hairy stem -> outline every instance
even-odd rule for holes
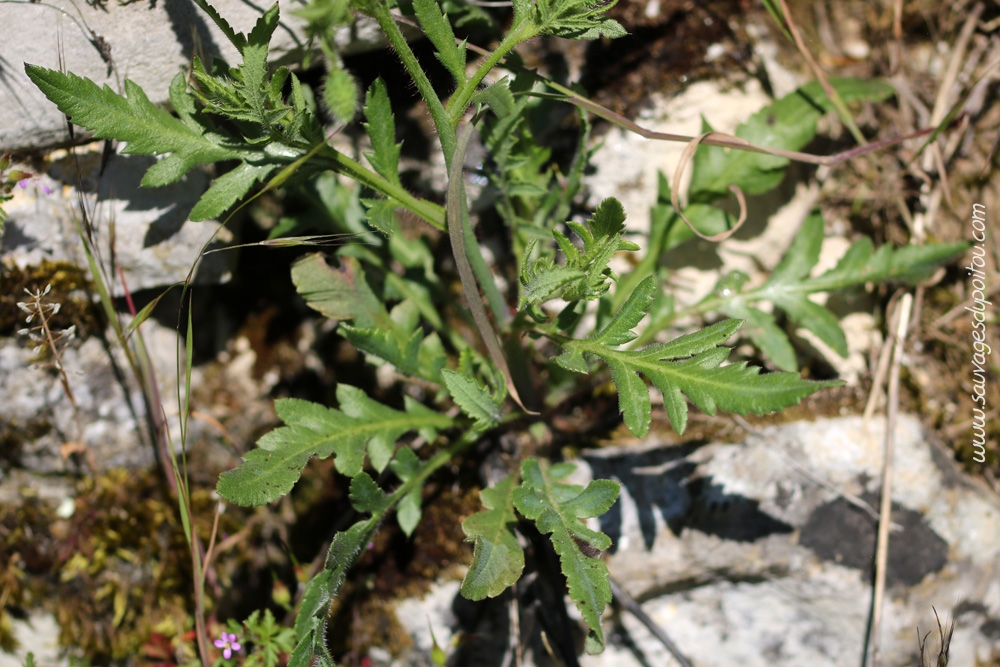
[[[400,186],[395,184],[342,153],[327,145],[320,154],[320,159],[325,167],[348,176],[359,183],[396,200],[403,208],[424,220],[439,230],[446,231],[445,210],[438,205],[423,199],[416,197]]]
[[[512,26],[511,30],[504,37],[498,46],[489,54],[476,71],[455,93],[449,101],[446,108],[450,116],[453,125],[457,125],[468,107],[478,87],[493,68],[521,43],[537,35],[537,29],[531,22],[523,21],[518,25]]]

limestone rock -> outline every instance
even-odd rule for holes
[[[88,3],[71,0],[56,0],[44,3],[18,2],[0,4],[0,79],[0,151],[33,151],[65,144],[69,141],[64,117],[24,75],[24,63],[69,71],[120,91],[126,78],[137,83],[154,103],[166,103],[169,83],[177,73],[188,70],[193,55],[221,57],[232,66],[239,63],[238,53],[209,17],[190,0],[152,0],[145,2],[110,0]],[[294,3],[281,3],[281,21],[271,42],[271,60],[275,62],[299,62],[307,43],[302,20],[293,14]],[[250,32],[261,13],[260,5],[232,0],[215,0],[212,4],[237,32]],[[381,44],[381,37],[372,21],[361,21],[337,34],[342,52],[364,51]]]
[[[578,463],[577,483],[595,477],[616,479],[623,485],[620,500],[599,522],[616,544],[606,559],[611,573],[672,638],[695,666],[741,665],[751,667],[860,665],[871,598],[876,522],[859,504],[877,506],[885,420],[875,419],[866,428],[860,416],[771,426],[736,444],[662,446],[652,437],[644,445],[588,451]],[[922,429],[917,417],[902,416],[897,425],[892,519],[896,527],[890,538],[886,599],[881,634],[882,664],[891,667],[917,665],[917,635],[931,631],[927,653],[937,656],[936,608],[944,623],[956,618],[949,665],[985,664],[1000,648],[1000,522],[1000,501],[992,490],[959,472],[948,453]],[[580,656],[582,667],[668,665],[677,663],[633,616],[610,611],[606,616],[607,649],[599,656]],[[456,596],[450,612],[439,615],[440,595],[455,590],[445,583],[422,607],[402,606],[401,621],[411,629],[417,647],[426,647],[426,615],[440,638],[456,630],[485,634],[487,630],[467,627],[474,613],[453,613],[462,604]],[[509,609],[506,600],[481,616],[494,634],[509,627],[497,622]],[[465,664],[499,667],[503,662],[503,650],[496,649]],[[522,642],[532,642],[522,618]],[[544,664],[543,652],[536,651],[534,664]]]
[[[44,260],[69,262],[85,268],[88,264],[78,229],[84,223],[81,204],[93,229],[97,250],[106,267],[112,254],[130,292],[168,286],[185,280],[201,251],[211,241],[231,238],[215,221],[189,222],[187,216],[208,185],[206,173],[196,168],[174,184],[157,188],[140,188],[139,183],[147,168],[155,162],[153,157],[112,154],[102,170],[102,143],[76,149],[76,156],[62,151],[51,154],[45,173],[25,190],[15,188],[15,198],[4,205],[8,215],[0,245],[3,259],[22,268],[37,265]],[[202,259],[194,276],[196,282],[215,284],[228,280],[232,253],[211,253]],[[124,289],[115,270],[107,276],[113,295],[124,296]]]

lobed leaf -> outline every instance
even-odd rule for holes
[[[388,509],[391,503],[390,498],[381,489],[371,476],[364,472],[362,472],[351,479],[350,490],[350,498],[352,506],[359,512],[381,515]]]
[[[234,30],[230,25],[207,0],[193,0],[213,21],[220,30],[241,54],[248,40],[245,35]]]
[[[406,536],[411,536],[419,522],[422,514],[421,507],[422,493],[419,484],[400,499],[396,508],[397,521]],[[403,446],[391,462],[390,467],[393,472],[401,481],[406,482],[415,477],[421,471],[423,464],[411,448]]]
[[[206,192],[202,196],[189,214],[189,220],[198,221],[217,218],[237,202],[244,198],[256,184],[267,178],[280,166],[274,163],[266,164],[256,164],[245,162],[216,179]]]
[[[483,103],[490,107],[491,109],[498,118],[505,118],[515,113],[516,105],[513,94],[510,89],[508,77],[503,77],[483,90],[476,93],[473,99],[473,103]]]
[[[354,523],[348,530],[339,532],[335,535],[327,556],[324,570],[311,579],[305,590],[295,623],[295,628],[298,642],[289,660],[289,667],[334,667],[334,661],[326,645],[326,632],[331,603],[339,592],[348,571],[371,540],[378,526],[378,521],[373,518]]]
[[[130,154],[158,155],[173,154],[169,168],[154,166],[142,181],[143,185],[154,186],[163,185],[177,180],[189,170],[202,163],[244,158],[247,154],[243,151],[220,145],[152,103],[139,86],[130,80],[125,80],[125,96],[118,95],[107,86],[100,87],[89,79],[33,65],[25,65],[26,74],[53,103],[76,124],[93,132],[96,138],[115,139],[126,142],[123,152]]]
[[[638,246],[621,238],[624,228],[625,213],[619,201],[613,198],[606,198],[596,209],[593,217],[586,225],[571,221],[566,223],[583,242],[583,250],[578,249],[563,233],[556,231],[551,234],[565,257],[565,265],[556,265],[553,255],[544,255],[533,261],[529,259],[533,245],[526,250],[521,270],[522,293],[519,308],[538,305],[557,297],[570,301],[597,299],[610,288],[609,280],[614,278],[607,264],[616,252],[637,250]]]
[[[377,173],[396,185],[400,185],[398,164],[401,144],[395,143],[395,127],[393,115],[385,84],[381,78],[377,78],[368,89],[365,100],[364,113],[366,120],[364,126],[371,141],[373,152],[365,155]]]
[[[838,386],[841,382],[813,382],[802,380],[797,373],[774,373],[760,376],[758,367],[747,367],[745,362],[721,366],[731,350],[719,346],[739,328],[742,322],[735,320],[724,321],[697,332],[680,337],[666,344],[654,344],[637,351],[616,350],[616,346],[628,340],[631,328],[637,324],[653,299],[657,285],[657,278],[651,274],[641,282],[605,328],[583,340],[559,338],[564,347],[576,351],[567,360],[579,359],[580,354],[590,354],[603,360],[610,367],[619,395],[619,405],[627,426],[636,436],[643,437],[648,431],[652,414],[648,390],[639,375],[647,376],[663,395],[665,410],[675,430],[682,434],[686,428],[687,410],[684,394],[702,411],[713,415],[718,408],[740,414],[769,412],[796,404],[804,397],[824,387]],[[559,357],[557,361],[571,370],[578,370]]]
[[[275,402],[276,411],[285,425],[266,434],[258,441],[258,448],[247,453],[239,467],[221,474],[216,490],[228,501],[245,506],[261,505],[275,500],[288,493],[300,477],[302,469],[312,457],[327,458],[333,453],[337,470],[351,478],[360,474],[366,450],[377,470],[383,470],[389,462],[395,441],[407,431],[445,428],[451,425],[452,419],[412,402],[401,412],[378,403],[367,397],[362,390],[342,384],[336,389],[340,410],[297,399],[280,399]]]
[[[599,516],[608,511],[617,499],[620,485],[610,480],[594,480],[585,488],[560,482],[575,468],[570,464],[551,465],[547,460],[525,459],[522,463],[522,484],[513,491],[513,502],[518,512],[534,522],[541,533],[549,534],[567,580],[568,592],[590,629],[587,645],[587,651],[594,654],[603,650],[604,640],[600,617],[612,596],[608,580],[609,574],[598,554],[611,546],[611,540],[604,534],[586,527],[580,520]]]
[[[321,253],[312,253],[296,261],[291,270],[292,279],[298,292],[310,307],[328,317],[340,320],[352,320],[358,327],[367,328],[377,325],[386,326],[389,322],[389,316],[381,302],[368,286],[358,261],[352,257],[341,257],[339,268],[330,267]]]
[[[271,126],[273,120],[269,114],[270,108],[267,92],[270,87],[267,81],[267,62],[270,39],[279,22],[279,5],[275,3],[259,17],[254,27],[248,35],[246,44],[241,51],[243,62],[238,69],[237,89],[244,101],[253,112],[258,122],[265,127]]]
[[[569,39],[588,40],[602,38],[618,38],[627,34],[623,27],[614,20],[602,16],[606,11],[614,6],[615,2],[602,3],[591,0],[538,0],[533,4],[527,1],[514,3],[515,16],[530,14],[540,33]]]
[[[391,236],[394,232],[396,228],[395,211],[399,205],[395,200],[388,198],[384,199],[361,199],[361,203],[366,207],[366,219],[369,225],[377,231],[387,236]]]
[[[842,289],[867,283],[894,280],[914,282],[926,276],[944,262],[962,253],[968,246],[964,243],[906,246],[897,250],[886,244],[873,254],[871,241],[865,238],[853,244],[834,268],[817,277],[808,277],[818,260],[823,239],[823,219],[817,212],[807,217],[785,255],[766,282],[758,288],[742,292],[742,281],[731,286],[732,296],[723,301],[720,310],[729,316],[748,320],[747,334],[778,368],[787,371],[796,371],[797,365],[795,354],[787,335],[777,325],[773,315],[750,304],[763,300],[769,301],[784,312],[793,323],[808,330],[842,357],[848,354],[847,340],[837,318],[831,311],[809,299],[810,294]],[[723,293],[717,285],[715,294]]]
[[[418,294],[414,298],[405,300],[396,306],[383,323],[376,327],[364,329],[341,323],[339,330],[354,346],[366,354],[391,364],[401,373],[413,377],[418,377],[441,384],[441,371],[447,362],[447,358],[437,334],[433,332],[426,337],[419,323],[419,317],[427,309],[420,309]],[[398,277],[393,276],[410,294],[414,293],[413,285]]]
[[[424,33],[435,47],[438,58],[456,81],[460,85],[467,80],[465,71],[466,61],[466,50],[464,41],[461,45],[457,43],[450,23],[435,0],[413,0],[413,8]]]
[[[519,580],[525,564],[523,551],[513,530],[517,522],[512,497],[519,481],[518,475],[509,475],[498,482],[492,487],[481,490],[479,494],[486,509],[475,513],[464,520],[461,526],[468,540],[474,543],[473,560],[461,586],[461,594],[468,599],[476,601],[497,596]]]
[[[498,423],[501,417],[500,406],[496,396],[483,387],[471,376],[446,369],[442,371],[442,378],[455,404],[476,421],[478,427],[485,429]]]

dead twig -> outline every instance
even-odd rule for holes
[[[840,96],[830,83],[826,75],[816,62],[812,55],[805,45],[792,16],[786,0],[780,0],[785,22],[796,46],[822,87],[827,96],[833,104],[841,120],[847,127],[858,144],[863,146],[867,141],[854,120]]]
[[[688,660],[660,626],[644,611],[639,603],[627,593],[613,577],[609,577],[609,581],[613,595],[625,609],[634,615],[664,646],[671,654],[681,667],[692,667],[692,663]]]
[[[891,521],[891,502],[894,448],[894,432],[899,402],[899,384],[900,368],[904,342],[908,331],[912,304],[912,295],[905,293],[902,298],[895,319],[895,336],[892,347],[893,351],[889,382],[889,392],[884,440],[881,488],[880,516],[876,549],[875,580],[872,607],[872,612],[867,645],[871,647],[872,667],[878,667],[880,655],[880,629],[885,588],[889,533]]]

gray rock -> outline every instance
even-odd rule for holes
[[[146,170],[156,160],[146,156],[112,155],[101,175],[102,143],[76,149],[76,158],[64,151],[52,154],[45,174],[26,190],[15,189],[15,198],[4,206],[9,216],[0,239],[0,251],[4,260],[22,268],[37,265],[43,260],[66,261],[86,268],[88,264],[78,229],[83,220],[80,210],[82,201],[95,234],[96,246],[106,266],[112,252],[131,292],[171,285],[185,280],[203,247],[215,238],[231,238],[216,221],[188,222],[187,216],[207,186],[207,175],[199,169],[193,170],[177,183],[157,188],[140,188],[139,183]],[[203,258],[194,277],[196,282],[214,284],[228,280],[232,253],[212,253]],[[109,287],[115,295],[124,295],[123,287],[113,271]]]
[[[622,500],[600,523],[618,545],[608,564],[611,572],[669,632],[682,649],[697,665],[859,665],[870,602],[876,523],[842,493],[877,506],[884,422],[875,419],[866,430],[859,416],[769,427],[738,445],[714,444],[688,451],[678,448],[600,450],[586,456],[594,476],[619,478],[623,485]],[[957,630],[951,646],[951,665],[972,665],[1000,647],[1000,640],[992,630],[1000,616],[1000,588],[994,584],[1000,571],[1000,504],[992,490],[959,474],[946,451],[930,439],[915,417],[906,416],[897,425],[892,521],[898,526],[891,535],[882,637],[882,665],[916,665],[916,632],[934,629],[933,606],[945,617],[957,616]],[[649,664],[671,664],[665,650],[631,619],[624,619],[624,628]],[[635,658],[606,664],[644,664]],[[594,658],[584,664],[605,664]]]
[[[591,477],[613,478],[623,483],[620,501],[598,522],[616,543],[607,560],[610,571],[697,666],[859,666],[871,601],[876,522],[856,504],[859,500],[877,507],[884,421],[876,419],[866,429],[860,416],[771,426],[739,443],[663,447],[652,439],[642,446],[604,448],[584,454],[575,480],[584,483]],[[934,630],[928,641],[929,656],[938,654],[934,607],[945,621],[957,619],[949,665],[967,667],[984,663],[1000,646],[1000,501],[988,487],[959,473],[948,452],[932,440],[914,416],[902,416],[897,425],[892,519],[896,527],[890,539],[887,591],[881,634],[882,666],[916,666],[918,653],[917,634]],[[582,667],[664,665],[677,663],[632,615],[607,613],[608,648],[602,655],[580,657]],[[411,617],[416,646],[424,647],[428,614],[440,642],[450,618],[433,614],[442,604],[433,594],[419,613],[404,605],[403,624]],[[476,665],[500,665],[500,655]]]
[[[39,667],[68,667],[70,663],[69,659],[61,655],[61,651],[56,642],[59,632],[57,621],[52,615],[39,613],[30,615],[27,619],[13,621],[11,628],[12,632],[19,644],[19,649],[12,654],[0,650],[0,667],[23,667],[28,653],[33,653],[35,664]]]
[[[188,70],[193,54],[220,56],[232,65],[240,63],[236,50],[192,0],[153,0],[142,2],[54,0],[46,3],[13,2],[0,5],[0,152],[37,150],[65,144],[69,140],[64,118],[24,74],[24,63],[69,71],[120,91],[126,78],[137,83],[154,103],[166,103],[169,83],[177,73]],[[280,24],[272,40],[271,59],[276,62],[299,62],[307,43],[302,21],[292,12],[300,3],[282,3]],[[234,0],[216,0],[213,5],[235,30],[246,33],[252,29],[266,3],[260,5]],[[339,31],[337,40],[344,53],[368,50],[381,44],[380,34],[372,21],[359,21],[356,25]]]
[[[0,341],[0,403],[3,407],[2,422],[9,434],[25,436],[6,452],[0,468],[0,502],[17,502],[19,485],[27,483],[37,486],[42,476],[93,466],[99,471],[119,466],[137,470],[154,464],[154,451],[147,434],[143,396],[137,381],[131,374],[120,350],[113,350],[114,366],[103,344],[96,336],[70,343],[60,353],[76,406],[68,398],[58,374],[49,364],[36,361],[33,350],[10,339]],[[177,423],[176,360],[177,338],[176,332],[148,320],[142,329],[157,377],[164,412],[171,424],[174,442],[181,442]],[[64,459],[61,448],[69,443],[83,444],[76,464]],[[4,475],[12,467],[30,470],[33,480]],[[192,438],[201,428],[193,423]],[[123,372],[120,380],[115,365]]]

